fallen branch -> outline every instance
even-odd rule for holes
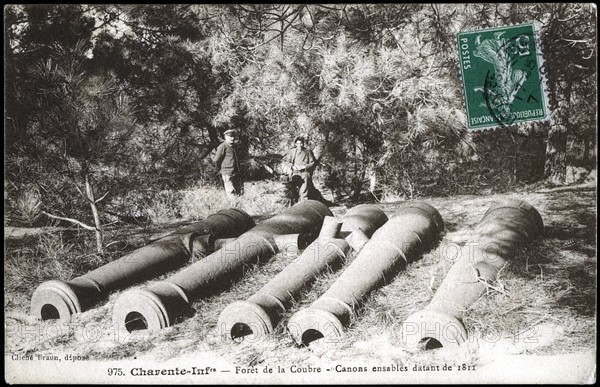
[[[51,218],[67,221],[78,225],[86,229],[92,231],[97,230],[93,227],[85,224],[75,219],[57,216],[52,214],[50,214],[44,211],[42,211],[42,213]]]

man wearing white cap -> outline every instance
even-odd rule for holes
[[[211,158],[220,168],[220,172],[223,178],[224,188],[227,195],[230,199],[243,194],[243,181],[237,153],[237,147],[239,143],[238,132],[236,129],[230,129],[224,132],[225,141],[218,146],[215,153]]]

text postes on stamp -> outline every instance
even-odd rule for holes
[[[540,71],[542,60],[536,41],[538,38],[534,24],[517,25],[458,33],[457,38],[467,118],[468,129],[483,129],[506,126],[529,121],[547,120],[549,116],[547,101],[544,91],[544,79]]]

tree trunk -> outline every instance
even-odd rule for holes
[[[590,141],[589,137],[585,137],[583,141],[584,141],[584,146],[583,163],[586,167],[588,165],[590,149]]]
[[[369,182],[369,191],[373,193],[374,194],[377,188],[378,183],[376,167],[372,164],[370,164],[369,171],[368,170]]]
[[[205,149],[203,153],[201,154],[200,159],[203,159],[209,155],[220,143],[220,141],[218,135],[217,129],[211,125],[211,126],[208,127],[209,138],[210,142],[209,146]]]
[[[362,187],[362,183],[361,179],[359,175],[360,174],[358,162],[358,151],[357,140],[354,136],[354,165],[353,188],[353,192],[352,196],[355,203],[359,200],[360,194]]]
[[[84,176],[85,182],[86,193],[93,215],[95,228],[96,240],[97,249],[98,253],[103,253],[103,229],[95,199],[92,185],[89,178],[89,174],[87,172]]]
[[[570,108],[570,84],[565,89],[565,93],[561,96],[555,91],[557,99],[556,103],[552,112],[552,122],[548,134],[548,139],[546,147],[545,164],[545,174],[546,182],[552,185],[564,185],[566,177],[566,162],[567,140],[567,130],[569,122]]]
[[[560,185],[564,184],[566,176],[566,153],[567,131],[565,123],[555,122],[550,128],[548,135],[548,139],[546,148],[545,167],[545,177],[547,182],[553,185]]]

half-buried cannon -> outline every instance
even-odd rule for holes
[[[234,280],[243,276],[245,269],[255,264],[265,262],[286,246],[282,246],[278,239],[280,237],[289,244],[291,234],[296,234],[293,239],[297,242],[302,235],[313,235],[305,243],[314,240],[326,216],[332,216],[328,207],[317,201],[309,200],[300,202],[281,213],[265,221],[238,237],[235,241],[227,243],[219,250],[191,265],[172,276],[145,289],[137,289],[126,292],[118,297],[113,307],[113,322],[121,328],[130,331],[144,329],[157,330],[172,326],[192,311],[191,304],[194,300],[210,295],[231,285]]]
[[[324,337],[331,338],[343,336],[345,327],[349,324],[351,318],[370,293],[392,280],[397,273],[432,247],[437,242],[444,228],[444,223],[438,211],[427,203],[411,203],[400,209],[380,228],[372,236],[354,260],[326,292],[309,307],[294,314],[289,321],[287,327],[289,332],[298,345],[306,345]]]
[[[338,270],[342,265],[350,248],[349,244],[339,236],[348,235],[357,230],[368,238],[388,220],[386,214],[375,206],[361,205],[351,209],[343,216],[341,224],[333,218],[327,218],[317,240],[305,249],[299,258],[290,264],[257,292],[245,301],[238,301],[229,305],[221,312],[217,326],[221,336],[226,338],[233,339],[251,335],[255,338],[263,337],[271,333],[280,321],[283,313],[289,308],[297,297],[315,281],[318,275],[329,269],[333,271]]]
[[[211,245],[216,238],[236,237],[254,226],[254,222],[249,215],[239,209],[226,209],[213,214],[202,220],[181,228],[153,242],[84,275],[68,281],[53,280],[42,283],[34,292],[31,301],[31,314],[43,320],[52,319],[69,319],[73,314],[83,312],[105,297],[111,292],[171,271],[185,265],[196,251],[203,254],[211,250]]]
[[[478,225],[474,228],[472,236],[459,252],[460,254],[440,285],[429,305],[424,309],[407,317],[402,326],[402,341],[408,347],[428,350],[443,347],[455,347],[466,341],[468,337],[463,322],[464,313],[486,290],[490,283],[496,280],[498,272],[510,259],[514,258],[524,246],[542,235],[544,226],[541,216],[534,207],[523,201],[513,200],[496,204],[489,208]]]

